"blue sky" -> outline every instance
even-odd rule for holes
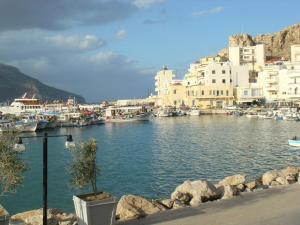
[[[55,0],[51,1],[29,0],[25,1],[13,0],[0,0],[0,61],[17,66],[22,71],[48,84],[83,95],[89,101],[99,101],[103,99],[130,98],[146,97],[149,88],[154,89],[154,79],[155,72],[165,65],[175,70],[179,78],[183,76],[190,63],[204,56],[216,54],[220,49],[227,47],[228,35],[244,32],[253,35],[275,32],[287,26],[300,22],[299,9],[300,3],[296,0],[251,1],[239,0],[122,0]]]

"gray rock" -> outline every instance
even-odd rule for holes
[[[173,207],[173,209],[177,209],[186,207],[187,205],[182,202],[178,200],[174,200]]]
[[[276,183],[277,182],[282,185],[289,185],[289,183],[285,178],[281,177],[277,177],[276,179]]]
[[[276,180],[276,179],[279,175],[277,171],[275,170],[271,170],[273,171],[269,171],[263,174],[262,179],[262,184],[265,185],[271,185],[271,182]]]
[[[170,209],[173,207],[174,201],[171,199],[163,199],[165,200],[162,200],[159,202],[167,208]]]
[[[245,178],[246,176],[244,175],[239,174],[235,175],[226,177],[222,180],[219,183],[219,185],[225,186],[226,185],[236,186],[242,184],[244,184],[246,179]]]
[[[118,203],[116,213],[116,217],[121,220],[134,219],[140,218],[150,214],[156,213],[162,210],[156,206],[156,205],[142,197],[133,195],[124,195],[126,196],[122,196]]]
[[[221,199],[229,199],[233,197],[234,196],[238,195],[239,191],[236,187],[237,186],[226,185],[224,186],[220,186],[218,187],[218,191],[220,195]]]
[[[251,191],[255,189],[257,185],[257,182],[255,181],[251,181],[253,182],[249,182],[245,184],[246,188],[250,190]]]
[[[272,181],[270,184],[270,186],[274,187],[277,186],[282,185],[277,181]]]
[[[191,181],[187,180],[183,184],[179,185],[171,195],[171,199],[174,200],[181,200],[181,199],[177,197],[183,194],[187,194],[190,198],[191,196],[191,201],[189,202],[191,206],[198,206],[203,202],[204,202],[217,199],[219,195],[218,194],[216,187],[214,185],[207,181],[198,180],[196,181]],[[186,203],[186,201],[183,202]]]

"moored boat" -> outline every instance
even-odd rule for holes
[[[289,139],[288,142],[289,145],[292,146],[296,147],[300,147],[300,139],[297,139],[297,137],[292,138],[294,139]]]

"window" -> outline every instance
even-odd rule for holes
[[[229,96],[229,92],[230,91],[226,90],[226,96]]]
[[[224,94],[222,89],[221,91],[221,95],[223,95]]]
[[[175,101],[174,99],[174,105],[178,104],[177,103],[176,99]]]
[[[173,90],[173,94],[176,94],[176,90],[177,89]]]
[[[232,83],[232,79],[230,79],[230,83]]]
[[[191,95],[194,96],[194,91],[191,91]]]
[[[204,76],[205,74],[205,72],[201,72],[201,75]]]
[[[233,72],[230,70],[229,73],[230,74]]]
[[[192,106],[195,106],[195,100],[192,100]]]
[[[204,90],[202,90],[202,95],[204,95]]]
[[[190,85],[190,82],[189,82],[186,84]]]
[[[216,83],[216,80],[214,79],[212,79],[212,83]]]
[[[209,92],[209,95],[213,94],[212,93],[211,89]]]
[[[219,90],[217,90],[217,96],[219,96]]]
[[[294,84],[296,84],[296,78],[294,78]]]
[[[215,90],[213,90],[213,95],[215,95]]]
[[[215,70],[212,70],[212,74],[215,74]]]
[[[226,71],[224,70],[222,70],[222,74],[226,74]]]
[[[248,90],[244,90],[244,96],[248,96]]]
[[[226,83],[226,79],[222,79],[222,83]]]
[[[190,91],[187,91],[187,95],[190,96]]]

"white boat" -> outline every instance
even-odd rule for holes
[[[201,111],[198,109],[191,109],[189,113],[190,116],[200,116]]]
[[[172,115],[172,113],[165,109],[161,109],[157,112],[156,116],[157,114],[157,117],[171,117]]]
[[[300,139],[297,139],[295,136],[295,138],[288,140],[288,144],[291,146],[298,147],[300,147]]]
[[[22,119],[16,122],[15,127],[17,131],[24,132],[35,132],[37,128],[38,121],[37,120],[28,118],[29,119]]]
[[[249,118],[258,118],[260,117],[256,114],[247,114],[246,117]]]

